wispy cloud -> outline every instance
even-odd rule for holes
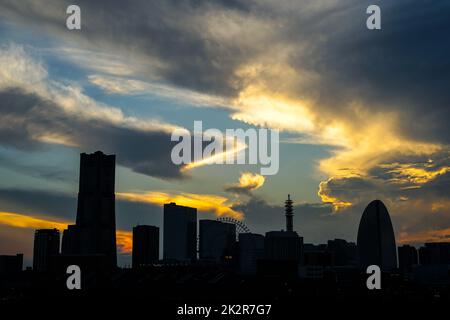
[[[153,192],[137,193],[126,192],[124,193],[117,193],[117,198],[128,201],[154,204],[161,205],[173,202],[182,205],[197,208],[199,211],[207,213],[214,213],[217,217],[226,216],[241,220],[243,217],[243,213],[232,208],[233,204],[227,198],[216,195],[203,194],[183,193],[171,193],[152,191]]]
[[[131,78],[115,77],[96,74],[88,76],[89,81],[93,84],[99,87],[110,94],[126,95],[157,96],[166,98],[184,105],[195,106],[222,107],[226,107],[227,103],[225,99],[219,97],[179,88],[165,84],[154,82],[153,83]]]
[[[170,160],[171,145],[170,138],[171,132],[180,127],[152,119],[141,119],[124,115],[121,109],[102,104],[87,96],[80,87],[61,83],[48,78],[44,65],[32,58],[22,47],[12,45],[0,48],[0,107],[2,114],[0,121],[0,142],[5,145],[28,150],[39,148],[48,143],[80,148],[84,151],[92,151],[100,149],[108,153],[118,153],[118,163],[140,173],[166,178],[182,178],[181,167],[175,166]]]

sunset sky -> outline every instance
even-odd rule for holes
[[[255,233],[284,229],[283,202],[290,193],[295,205],[294,229],[308,242],[319,243],[335,237],[355,241],[362,210],[373,199],[382,199],[390,212],[398,243],[450,240],[450,3],[446,1],[287,0],[203,0],[99,1],[77,0],[81,9],[82,29],[70,31],[65,27],[66,9],[73,1],[0,0],[0,254],[25,253],[26,264],[31,264],[33,229],[53,226],[62,229],[75,219],[80,153],[99,150],[117,155],[116,182],[116,213],[120,264],[130,263],[130,230],[139,223],[162,226],[162,204],[172,201],[199,208],[198,218],[232,217],[241,220]],[[195,120],[202,120],[204,128],[271,128],[280,130],[280,169],[277,175],[262,177],[258,165],[200,165],[189,168],[174,165],[170,159],[172,130],[179,128],[192,129]],[[382,30],[368,30],[366,8],[371,4],[379,4],[382,12]]]

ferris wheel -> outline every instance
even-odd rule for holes
[[[227,217],[221,217],[217,218],[217,221],[221,221],[221,222],[234,224],[236,227],[236,240],[238,240],[239,234],[244,233],[250,233],[250,230],[247,225],[246,225],[241,221],[233,218]]]

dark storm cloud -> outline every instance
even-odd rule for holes
[[[52,216],[66,220],[70,220],[74,218],[74,214],[76,213],[77,203],[76,197],[68,194],[35,190],[11,189],[0,189],[0,211],[22,213],[24,212],[30,215],[41,215]]]
[[[81,32],[69,32],[64,27],[65,8],[70,1],[19,1],[7,0],[0,3],[0,15],[7,21],[29,25],[51,35],[56,35],[72,46],[121,54],[139,62],[143,73],[158,77],[176,86],[233,98],[248,84],[245,77],[239,77],[235,72],[241,67],[265,57],[260,80],[266,84],[265,91],[286,89],[291,97],[314,101],[314,113],[329,123],[337,119],[353,125],[358,132],[360,124],[359,111],[363,110],[368,125],[373,117],[383,115],[388,123],[392,113],[398,116],[394,136],[416,141],[436,142],[444,145],[450,143],[448,120],[450,116],[450,63],[448,58],[450,54],[450,2],[427,0],[371,1],[350,0],[340,1],[287,1],[279,0],[259,2],[249,0],[217,1],[131,1],[124,5],[122,1],[79,1],[83,19]],[[332,178],[322,185],[327,195],[354,204],[345,215],[314,215],[310,221],[305,217],[305,232],[316,231],[311,238],[320,233],[317,225],[333,234],[355,235],[358,217],[368,202],[376,198],[398,201],[402,197],[427,201],[448,199],[448,173],[442,174],[416,189],[409,189],[411,183],[394,183],[395,179],[404,178],[400,166],[388,167],[377,166],[371,169],[367,177]],[[263,226],[277,225],[283,227],[282,208],[269,205],[261,200],[253,198],[239,209],[246,213],[250,226],[265,221]],[[370,31],[365,28],[366,9],[369,4],[380,4],[382,11],[382,30]],[[2,134],[5,142],[23,148],[34,148],[36,144],[27,133],[15,130]],[[277,78],[271,82],[270,72],[265,73],[272,62],[290,66],[298,74],[292,79]],[[429,169],[423,166],[427,159],[404,159],[396,152],[385,164],[409,165]],[[416,222],[426,218],[423,207],[411,208],[410,222],[403,225],[412,229],[421,225]],[[112,127],[99,130],[101,138],[108,129],[120,137],[134,134],[125,129]],[[273,48],[289,50],[281,58],[263,56]],[[210,17],[219,18],[212,33],[205,24]],[[139,160],[145,159],[135,154],[131,165],[134,170],[140,170]],[[82,132],[79,139],[84,142],[97,139]],[[141,143],[125,150],[140,153]],[[449,164],[449,159],[444,157],[435,169]],[[237,30],[224,23],[237,18],[232,27],[239,26]],[[144,162],[145,170],[153,172],[153,161],[149,168]],[[59,128],[58,121],[46,124]],[[179,174],[166,168],[171,176]],[[92,133],[93,122],[86,131]],[[361,107],[356,113],[354,103]],[[350,221],[348,227],[340,221]],[[249,29],[255,36],[248,36]],[[228,31],[234,31],[228,39]],[[250,27],[258,21],[257,27]],[[11,140],[6,138],[11,133]]]
[[[148,63],[153,65],[152,71],[164,80],[177,86],[232,97],[236,96],[245,84],[245,80],[236,75],[237,68],[254,61],[274,46],[290,47],[287,63],[299,72],[299,79],[304,71],[319,75],[319,80],[308,83],[289,84],[291,95],[316,99],[317,107],[336,117],[351,117],[351,103],[355,101],[370,105],[372,112],[400,111],[402,118],[400,122],[403,134],[415,138],[450,143],[447,121],[450,117],[450,92],[447,88],[450,78],[450,43],[447,39],[450,31],[450,3],[443,1],[364,1],[354,0],[321,2],[306,0],[293,3],[288,1],[261,2],[240,0],[226,1],[131,1],[124,5],[122,1],[110,1],[106,2],[81,0],[76,3],[82,8],[82,32],[68,32],[64,27],[65,9],[70,1],[10,1],[2,1],[0,13],[8,20],[33,25],[62,38],[69,43],[77,43],[90,48],[109,50],[130,55],[131,59],[139,58],[144,71]],[[369,4],[379,4],[382,10],[382,31],[370,31],[365,28],[366,9]],[[233,33],[232,41],[222,34],[227,34],[230,20],[241,28]],[[265,30],[251,29],[251,22],[259,21]],[[208,20],[215,18],[214,31],[208,30]],[[255,32],[254,39],[245,32]]]
[[[15,1],[7,1],[0,5],[6,17],[12,17],[23,23],[29,23],[58,35],[68,42],[74,41],[95,48],[102,48],[117,53],[130,54],[130,58],[143,57],[141,67],[145,70],[147,59],[151,60],[156,59],[164,65],[156,69],[166,81],[179,86],[205,92],[228,95],[235,91],[229,84],[234,80],[233,74],[236,67],[248,53],[242,51],[237,47],[224,46],[220,43],[202,36],[201,26],[192,22],[197,14],[218,7],[230,10],[242,10],[246,5],[238,1],[149,1],[140,0],[129,2],[125,5],[122,1],[110,1],[106,2],[82,0],[77,2],[82,11],[82,32],[69,33],[65,27],[65,8],[73,2],[67,1],[50,1],[43,4],[32,1],[19,2]]]
[[[365,27],[367,1],[360,1],[341,12],[332,11],[321,16],[322,23],[306,28],[306,32],[325,35],[326,41],[318,41],[311,47],[311,53],[307,59],[300,55],[292,58],[291,63],[298,68],[305,68],[321,75],[320,84],[312,89],[318,100],[318,105],[325,107],[326,113],[346,117],[352,115],[351,102],[360,102],[369,106],[372,114],[383,112],[388,118],[391,111],[400,112],[400,130],[405,136],[422,141],[436,141],[449,144],[450,138],[447,121],[450,117],[450,92],[447,87],[450,82],[450,64],[448,58],[450,54],[450,43],[447,39],[450,31],[450,3],[433,1],[415,1],[403,0],[394,2],[378,1],[382,11],[382,31],[369,31]],[[291,34],[292,41],[300,42],[304,37],[304,32]],[[300,30],[300,21],[291,28]],[[353,3],[351,0],[343,3]]]
[[[45,179],[69,182],[75,182],[75,177],[72,176],[70,170],[68,170],[52,167],[54,166],[36,165],[38,164],[28,165],[24,164],[18,159],[3,155],[0,155],[0,166],[4,167],[19,173],[24,174],[24,173],[31,176]]]
[[[67,113],[52,102],[44,99],[35,94],[27,93],[19,89],[6,89],[0,92],[0,111],[2,115],[0,122],[0,144],[24,150],[33,150],[45,146],[38,138],[49,135],[62,138],[77,146],[84,152],[90,152],[101,150],[106,153],[117,154],[117,163],[139,173],[162,178],[182,178],[180,167],[173,165],[170,156],[172,146],[169,133],[161,131],[152,131],[130,128],[112,123],[106,120],[90,118]]]

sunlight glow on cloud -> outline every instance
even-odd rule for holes
[[[23,214],[7,212],[0,212],[0,224],[18,228],[39,229],[50,229],[55,228],[61,231],[67,228],[70,222],[51,220],[44,218],[38,217],[34,217]]]
[[[232,203],[229,203],[229,199],[224,197],[215,195],[199,194],[186,193],[172,194],[162,192],[158,192],[137,193],[117,193],[116,195],[118,199],[135,202],[147,203],[161,205],[173,202],[177,203],[179,205],[187,206],[197,208],[199,211],[213,213],[218,217],[226,216],[241,220],[243,219],[243,213],[232,209]]]
[[[343,201],[339,199],[336,197],[331,196],[327,194],[327,184],[324,180],[323,182],[320,182],[319,187],[318,195],[320,198],[322,202],[331,204],[334,212],[338,212],[342,209],[352,206],[352,203],[350,202]]]
[[[226,151],[219,152],[210,156],[197,161],[193,161],[187,164],[182,167],[182,173],[202,166],[215,164],[217,163],[221,164],[225,164],[228,157],[233,157],[234,160],[239,156],[241,152],[245,152],[248,148],[247,144],[236,141],[231,150],[228,150],[227,145],[226,139],[224,139],[223,144],[223,149]]]
[[[252,191],[261,188],[264,184],[266,178],[259,174],[249,172],[245,172],[241,174],[238,184],[232,184],[225,187],[225,191],[230,192],[236,195],[242,194],[250,196]]]
[[[55,108],[60,108],[67,113],[67,116],[89,120],[98,120],[107,121],[112,124],[128,128],[151,131],[161,130],[169,133],[180,127],[151,119],[143,120],[135,117],[125,116],[121,109],[109,106],[99,102],[86,95],[81,87],[74,83],[66,84],[49,79],[47,72],[43,64],[33,57],[21,46],[10,44],[12,45],[0,47],[0,90],[7,88],[22,88],[25,92],[36,94],[44,99],[52,102]],[[47,142],[51,141],[66,144],[70,146],[77,145],[71,139],[70,134],[64,137],[52,135],[51,133],[37,131],[34,138]]]
[[[243,172],[239,179],[239,187],[255,190],[259,188],[263,185],[265,181],[265,177],[259,174],[255,174],[248,172]]]
[[[16,228],[37,229],[51,229],[56,228],[61,232],[66,229],[68,225],[72,223],[68,221],[52,220],[48,218],[40,217],[35,217],[20,213],[4,212],[0,212],[0,225],[4,225]],[[132,234],[130,231],[118,230],[116,232],[116,237],[117,245],[119,253],[127,254],[131,254],[132,244]]]
[[[445,228],[443,229],[430,230],[426,230],[419,232],[415,233],[401,232],[399,233],[399,237],[397,241],[400,244],[420,243],[431,242],[446,242],[450,241],[450,228]]]

